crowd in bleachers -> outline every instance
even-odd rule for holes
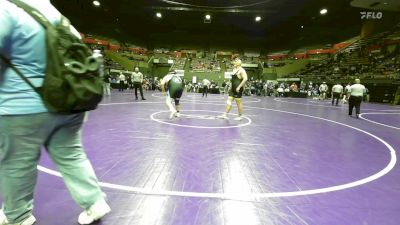
[[[176,58],[175,57],[174,62],[171,68],[171,69],[178,70],[184,70],[184,69],[186,62],[186,58]]]
[[[220,61],[206,58],[202,58],[198,59],[199,58],[193,58],[191,61],[190,67],[190,71],[197,72],[210,72],[214,71],[217,72],[221,71]]]
[[[240,57],[242,61],[242,63],[247,64],[258,64],[260,61],[261,60],[257,57],[250,57],[242,56],[244,57]]]
[[[286,77],[305,77],[313,79],[325,79],[329,80],[342,79],[351,79],[357,77],[371,79],[399,79],[400,67],[400,45],[398,45],[394,51],[390,53],[383,52],[381,53],[370,53],[367,55],[354,51],[341,53],[332,57],[327,60],[318,62],[319,63],[313,64],[309,63],[305,68],[295,73],[289,75]]]
[[[132,61],[141,62],[145,62],[146,60],[146,58],[145,57],[141,57],[137,55],[131,54],[125,54],[127,53],[121,55],[128,59]]]
[[[123,70],[124,68],[123,66],[116,62],[106,56],[104,56],[104,65],[105,69],[110,69]]]
[[[324,79],[328,80],[343,79],[352,79],[356,77],[370,79],[400,79],[400,43],[394,46],[393,45],[389,47],[385,46],[372,49],[372,47],[382,45],[383,41],[381,39],[371,38],[369,41],[361,40],[353,44],[342,51],[334,55],[330,55],[327,59],[313,64],[309,63],[304,69],[292,74],[288,74],[288,77],[306,77],[312,79]],[[366,42],[370,45],[365,45]],[[400,38],[400,32],[398,34]]]

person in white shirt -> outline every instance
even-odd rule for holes
[[[136,67],[135,70],[136,71],[132,73],[132,82],[134,86],[135,90],[135,97],[137,101],[138,99],[137,89],[139,88],[140,93],[142,100],[147,100],[144,98],[142,85],[143,83],[143,74],[140,72],[138,67]]]
[[[125,75],[121,72],[120,71],[119,80],[119,91],[124,91],[125,87],[125,83],[126,79]]]
[[[209,87],[211,83],[208,79],[203,79],[202,84],[203,86],[202,97],[204,97],[204,95],[207,99],[208,91]]]
[[[338,106],[338,103],[342,93],[343,93],[343,86],[339,83],[338,83],[332,87],[332,92],[331,96],[332,100],[332,105],[334,105],[334,102],[336,98],[336,106]]]
[[[360,106],[363,98],[364,92],[365,94],[366,89],[364,85],[360,84],[360,79],[355,79],[355,84],[352,85],[349,90],[350,95],[349,100],[349,116],[352,116],[352,112],[354,107],[356,108],[356,118],[359,118],[360,110]]]
[[[318,99],[322,100],[320,99],[325,100],[326,98],[326,92],[328,91],[328,87],[326,83],[327,82],[322,82],[324,83],[319,86],[320,96],[319,96],[320,98]]]

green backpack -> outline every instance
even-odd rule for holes
[[[52,25],[40,12],[25,3],[18,0],[9,0],[25,11],[44,27],[46,34],[47,58],[47,64],[46,73],[42,87],[36,87],[12,64],[10,60],[2,56],[3,60],[30,86],[40,95],[44,103],[50,112],[66,114],[77,113],[95,109],[102,99],[103,92],[102,83],[99,71],[101,64],[101,60],[94,56],[91,50],[77,37],[70,31],[70,23],[68,19],[62,16],[60,23],[56,25]]]

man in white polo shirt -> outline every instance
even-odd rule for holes
[[[144,98],[142,85],[143,83],[143,74],[140,72],[138,67],[135,67],[135,72],[132,73],[132,82],[134,86],[135,90],[135,99],[138,100],[138,95],[137,90],[139,89],[142,101],[143,100],[147,100]]]
[[[328,90],[328,86],[327,86],[326,82],[323,82],[319,87],[320,94],[319,99],[320,101],[321,99],[324,100],[326,99],[326,94]]]
[[[125,88],[126,77],[125,76],[121,71],[120,74],[118,78],[119,80],[119,91],[122,91],[123,92]]]
[[[357,108],[356,109],[356,118],[358,118],[360,113],[360,107],[363,97],[364,94],[366,90],[364,85],[360,84],[360,79],[355,79],[355,84],[352,85],[349,90],[350,97],[349,98],[349,116],[352,116],[353,107]]]
[[[202,84],[203,86],[202,97],[204,97],[204,95],[207,99],[208,91],[209,87],[211,83],[208,79],[203,79]]]
[[[334,102],[336,98],[336,106],[338,106],[338,103],[340,98],[343,91],[343,86],[338,82],[337,84],[332,87],[332,105],[334,105]]]

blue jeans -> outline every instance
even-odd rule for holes
[[[104,199],[105,195],[100,188],[94,171],[83,149],[81,139],[81,130],[85,115],[84,113],[68,115],[64,115],[48,113],[38,113],[40,114],[18,115],[0,116],[0,194],[3,199],[3,208],[6,216],[10,223],[18,223],[30,216],[33,206],[34,189],[36,184],[37,176],[37,167],[40,156],[40,150],[43,145],[53,161],[62,175],[64,181],[74,200],[83,208],[88,208],[98,200]]]

